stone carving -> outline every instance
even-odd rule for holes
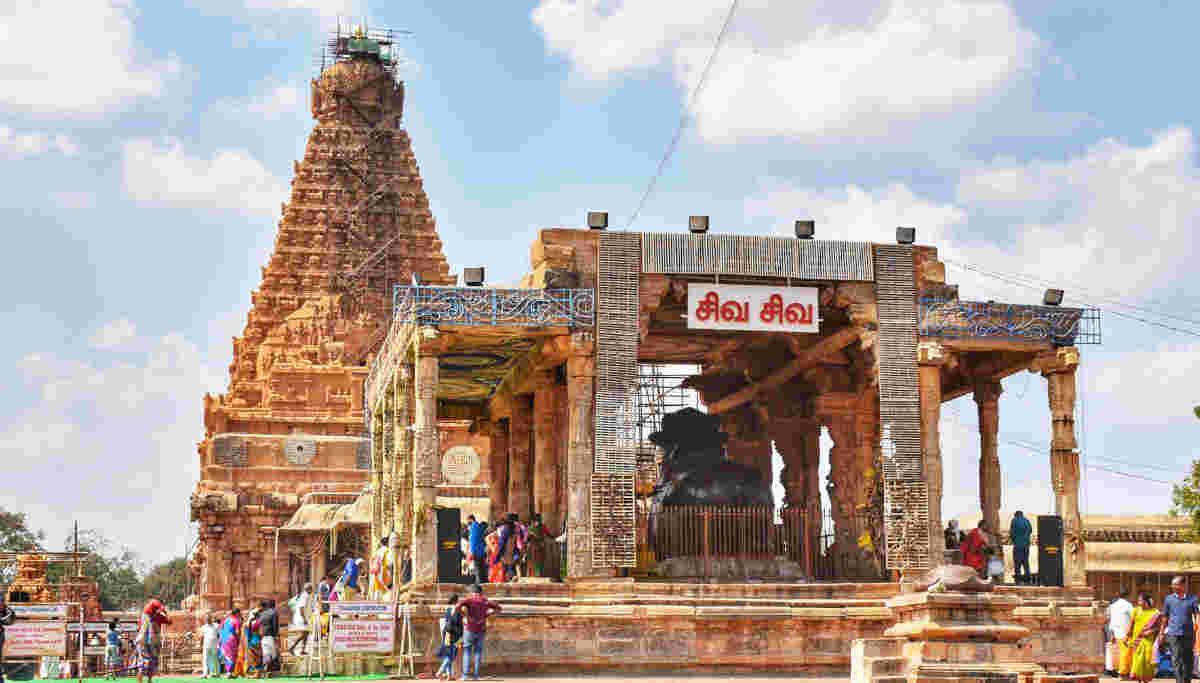
[[[756,469],[726,460],[723,447],[729,436],[719,430],[719,420],[692,408],[685,408],[663,417],[663,430],[650,435],[649,439],[663,450],[659,481],[652,497],[654,507],[659,508],[666,505],[772,505],[773,501],[769,484]]]

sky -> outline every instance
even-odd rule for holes
[[[340,17],[413,32],[402,40],[407,94],[405,120],[452,268],[485,265],[491,282],[514,282],[529,268],[527,247],[541,227],[584,225],[587,210],[609,211],[614,230],[683,231],[688,214],[710,215],[713,233],[788,234],[794,219],[815,218],[819,238],[892,241],[896,225],[916,226],[919,243],[936,245],[964,299],[1037,303],[1048,282],[1066,289],[1066,304],[1102,307],[1103,344],[1083,347],[1077,423],[1084,465],[1083,510],[1095,514],[1165,513],[1171,487],[1196,455],[1200,393],[1200,279],[1194,267],[1200,231],[1197,95],[1189,65],[1200,5],[1168,0],[1140,3],[926,0],[740,1],[701,90],[692,97],[730,6],[723,0],[597,0],[478,3],[335,0],[75,0],[67,13],[61,4],[19,0],[0,5],[0,219],[10,259],[1,271],[0,347],[0,454],[5,466],[0,507],[24,512],[56,547],[76,519],[159,563],[188,547],[187,501],[198,477],[197,443],[203,436],[201,396],[225,391],[232,337],[240,333],[309,129],[308,89],[320,43]],[[1022,372],[1006,380],[1000,406],[1003,508],[1050,511],[1046,380]],[[946,516],[978,513],[976,408],[969,396],[945,405],[942,428]],[[629,221],[682,119],[680,140],[635,222]]]

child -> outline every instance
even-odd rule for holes
[[[121,652],[120,636],[118,630],[118,620],[114,619],[109,623],[106,635],[105,656],[105,667],[108,672],[105,678],[115,679],[117,671],[123,667]]]
[[[438,678],[444,680],[453,680],[454,661],[457,655],[457,644],[461,640],[463,633],[462,615],[456,608],[458,601],[458,594],[452,594],[447,602],[449,606],[440,620],[442,636],[442,644],[437,653],[443,660],[437,674]]]
[[[203,673],[203,678],[220,678],[221,670],[219,660],[219,643],[220,639],[219,630],[214,615],[210,613],[206,618],[201,630]]]

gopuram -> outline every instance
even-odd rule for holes
[[[320,578],[327,566],[329,526],[319,519],[315,526],[325,534],[281,534],[276,533],[303,504],[352,503],[368,482],[371,463],[363,432],[363,380],[391,320],[391,288],[398,283],[453,284],[408,136],[402,125],[404,89],[395,79],[389,34],[337,34],[327,49],[328,61],[311,84],[311,113],[316,122],[301,160],[295,162],[290,200],[282,205],[274,249],[251,300],[243,335],[234,338],[228,392],[204,398],[204,437],[197,447],[201,476],[191,500],[191,520],[199,523],[200,543],[190,565],[197,578],[198,609],[242,607],[265,598],[284,599],[305,581]],[[362,554],[367,539],[346,534],[345,554]],[[481,487],[466,492],[479,498]]]
[[[854,679],[1044,679],[1053,672],[1099,672],[1101,610],[1085,580],[1086,557],[1079,512],[1079,459],[1073,424],[1078,345],[1100,341],[1096,311],[1066,308],[1049,293],[1044,306],[961,300],[932,247],[915,245],[911,229],[897,230],[897,244],[856,243],[797,238],[710,235],[701,216],[689,234],[608,232],[605,214],[589,214],[589,229],[544,229],[531,248],[531,270],[516,289],[487,288],[478,269],[465,287],[397,285],[391,328],[365,385],[372,454],[392,515],[373,518],[371,538],[387,534],[413,557],[413,579],[401,597],[410,604],[430,607],[419,627],[436,624],[437,598],[456,588],[437,584],[436,476],[442,451],[437,423],[473,403],[475,431],[490,435],[489,491],[493,509],[540,515],[567,536],[566,582],[559,584],[510,583],[487,588],[506,608],[489,632],[489,652],[518,656],[522,670],[602,668],[700,670],[764,669],[808,672],[853,670]],[[1050,461],[1056,510],[1064,522],[1065,586],[982,586],[946,563],[941,520],[942,458],[938,428],[941,403],[971,393],[978,404],[983,439],[978,461],[982,516],[998,525],[1002,496],[996,432],[1002,378],[1024,370],[1044,376],[1052,420]],[[640,426],[655,415],[636,399],[646,366],[694,366],[684,383],[700,394],[705,412],[658,415],[660,429],[645,442]],[[772,443],[783,459],[784,506],[779,513],[756,493],[771,476]],[[832,439],[828,481],[821,481],[819,436],[824,428]],[[486,372],[460,358],[490,358]]]

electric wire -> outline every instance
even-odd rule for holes
[[[1098,465],[1090,464],[1085,467],[1107,472],[1113,474],[1126,477],[1170,486],[1174,486],[1174,482],[1153,478],[1109,468],[1103,467]],[[1046,454],[1049,451],[1033,447],[1027,444],[1009,440],[998,436],[996,441],[1012,446],[1040,455]],[[963,431],[967,432],[978,431],[973,429],[951,416],[950,423]],[[950,414],[953,411],[945,411]]]
[[[665,152],[629,220],[626,229],[631,229],[649,197],[652,193],[670,158],[673,154],[685,129],[689,114],[693,109],[698,96],[706,81],[712,66],[723,42],[732,19],[735,13],[739,0],[733,0],[728,11],[723,24],[696,85],[692,92],[687,105],[681,114],[678,126]]]
[[[1085,295],[1079,297],[1085,303],[1113,315],[1194,337],[1200,338],[1200,332],[1193,330],[1178,327],[1157,321],[1151,320],[1107,307],[1097,305],[1093,299]],[[1020,280],[1019,276],[1005,275],[972,265],[950,260],[943,261],[953,267],[970,271],[1017,286],[1037,290],[1042,289],[1043,285],[1033,283]]]

